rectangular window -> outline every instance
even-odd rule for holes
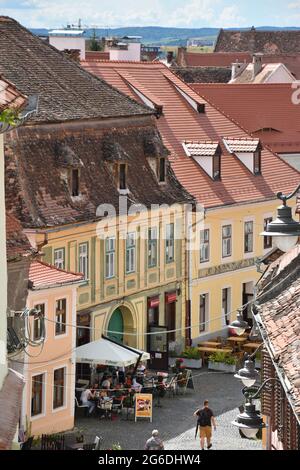
[[[55,409],[64,406],[65,402],[65,368],[55,369],[54,373],[53,396],[53,409]]]
[[[201,294],[200,297],[199,316],[199,331],[200,333],[206,330],[206,326],[208,311],[208,295],[207,293],[205,294]]]
[[[244,252],[247,253],[251,253],[253,250],[253,221],[246,221],[244,225]]]
[[[105,275],[107,279],[112,278],[114,277],[115,273],[115,237],[110,237],[106,239],[105,252]]]
[[[79,272],[84,274],[84,279],[88,280],[88,243],[81,243],[83,244],[79,244]]]
[[[60,299],[56,301],[56,320],[55,331],[55,335],[61,335],[66,333],[66,299]]]
[[[264,249],[268,249],[272,248],[272,237],[268,236],[264,236]],[[272,217],[269,217],[264,219],[264,231],[268,230],[267,229],[267,225],[273,221]]]
[[[127,189],[126,178],[126,164],[120,164],[119,167],[119,188],[120,190],[124,190]]]
[[[148,266],[149,268],[156,267],[157,265],[157,229],[155,226],[154,228],[150,228],[148,231]]]
[[[253,161],[253,171],[255,175],[260,174],[261,172],[261,150],[256,150],[258,151],[254,152]]]
[[[136,259],[136,240],[135,233],[133,232],[127,234],[126,243],[126,274],[131,273],[135,271]]]
[[[34,306],[34,308],[40,311],[39,317],[35,318],[33,318],[33,340],[36,341],[40,339],[42,335],[42,324],[41,317],[44,317],[45,315],[45,304],[38,304]]]
[[[222,258],[231,256],[232,252],[232,226],[230,225],[226,225],[222,227]]]
[[[55,249],[54,252],[54,264],[56,268],[61,269],[65,269],[65,252],[64,248],[59,248],[61,249]]]
[[[165,182],[166,176],[166,162],[165,158],[160,158],[159,161],[159,182]]]
[[[71,186],[72,197],[73,196],[78,196],[79,194],[79,170],[77,169],[72,169]]]
[[[43,413],[43,406],[44,408],[43,398],[45,374],[40,374],[33,377],[32,378],[32,387],[31,408],[31,416],[36,416]]]
[[[222,312],[224,316],[224,321],[225,325],[229,325],[230,323],[230,305],[231,289],[229,288],[225,288],[223,289],[222,290]]]
[[[220,180],[221,176],[221,156],[219,155],[214,155],[213,158],[213,179],[216,180]]]
[[[170,263],[174,261],[174,225],[173,223],[171,224],[166,225],[166,263]]]
[[[200,263],[201,263],[209,261],[210,251],[209,229],[205,229],[200,231]]]

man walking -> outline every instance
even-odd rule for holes
[[[204,405],[202,409],[198,409],[193,415],[198,417],[197,421],[197,425],[196,434],[197,436],[198,427],[200,427],[200,438],[201,450],[204,450],[205,438],[207,442],[207,449],[210,449],[212,446],[211,440],[212,434],[212,425],[214,426],[214,430],[216,430],[216,423],[213,411],[209,408],[209,404],[208,400],[204,400]]]
[[[152,433],[152,437],[148,439],[145,445],[145,450],[164,450],[164,445],[162,440],[158,437],[159,435],[159,431],[157,430],[153,430]]]

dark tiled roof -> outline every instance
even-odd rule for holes
[[[244,52],[273,54],[292,53],[300,52],[300,30],[272,31],[264,31],[253,28],[245,31],[233,30],[225,30],[221,29],[216,42],[214,50],[216,52]]]
[[[114,176],[114,164],[126,155],[127,172],[128,198],[130,203],[142,204],[148,207],[152,204],[170,204],[190,201],[191,198],[180,185],[169,167],[166,184],[160,185],[148,161],[147,156],[155,157],[165,156],[166,150],[155,127],[147,117],[148,125],[141,126],[129,124],[127,128],[98,130],[79,127],[76,132],[63,130],[50,133],[41,126],[23,127],[18,130],[18,140],[14,140],[12,133],[6,136],[5,156],[6,164],[6,198],[7,210],[18,218],[24,227],[44,227],[96,220],[96,212],[99,204],[112,204],[118,212],[119,194]],[[80,161],[80,196],[72,199],[67,181],[65,157],[61,159],[61,153],[67,153],[69,166],[77,168]]]
[[[193,83],[197,82],[202,83],[228,83],[231,78],[231,69],[228,67],[200,67],[172,67],[172,70],[176,75],[187,83]]]
[[[258,309],[263,327],[266,333],[266,341],[270,345],[274,360],[276,361],[283,379],[287,379],[290,384],[290,396],[297,414],[300,419],[300,354],[299,350],[300,336],[300,247],[298,244],[294,249],[289,252],[284,254],[273,263],[269,267],[261,279],[258,285]]]
[[[21,256],[28,254],[32,251],[31,246],[28,239],[24,233],[23,234],[23,229],[19,221],[11,214],[6,214],[6,237],[7,259],[9,260]]]
[[[39,94],[39,109],[33,120],[38,121],[60,121],[81,119],[113,117],[148,114],[152,112],[149,108],[130,99],[111,87],[102,80],[92,76],[64,54],[59,51],[32,34],[13,19],[0,16],[0,73],[16,85],[23,94],[30,95]]]

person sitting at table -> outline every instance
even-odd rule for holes
[[[141,384],[137,382],[136,377],[133,377],[132,387],[131,388],[136,392],[140,393],[142,389],[142,385]]]
[[[87,388],[88,389],[83,390],[81,394],[81,401],[82,405],[86,405],[88,407],[89,411],[89,416],[91,416],[96,406],[95,402],[92,400],[95,398],[95,394],[93,393],[91,389]]]
[[[96,383],[94,383],[92,390],[91,390],[95,397],[99,396],[99,385],[97,381]]]
[[[110,389],[112,384],[112,376],[106,376],[108,377],[104,380],[103,381],[101,385],[101,388],[106,389]]]
[[[127,375],[125,380],[124,387],[124,388],[131,389],[132,387],[132,380],[130,375]]]
[[[113,393],[113,404],[118,405],[122,402],[124,395],[124,393],[122,389],[122,385],[120,384],[116,384],[115,389]]]

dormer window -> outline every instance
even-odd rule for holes
[[[166,159],[164,157],[160,157],[162,158],[159,158],[159,173],[158,178],[159,176],[159,182],[161,183],[166,181]]]
[[[74,197],[79,196],[80,191],[79,186],[80,188],[80,180],[79,173],[79,169],[72,169],[71,172],[71,195]]]
[[[226,148],[228,152],[235,155],[241,162],[252,174],[257,175],[261,174],[261,145],[259,139],[255,139],[247,138],[243,139],[233,138],[235,139],[228,138],[224,138],[223,141]]]
[[[183,147],[187,155],[188,156],[193,158],[199,165],[210,177],[212,179],[216,181],[221,179],[221,148],[219,142],[203,141],[205,142],[187,141],[183,143]]]
[[[126,164],[120,164],[119,167],[119,190],[125,190],[127,189],[126,174],[127,173]]]

